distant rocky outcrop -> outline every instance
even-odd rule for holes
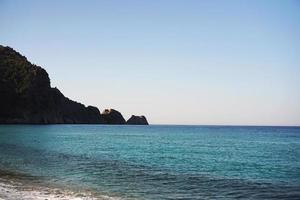
[[[126,124],[135,125],[148,125],[148,124],[147,120],[145,116],[137,116],[133,115],[127,120]]]
[[[66,97],[56,88],[51,88],[48,73],[42,68],[29,62],[24,56],[9,47],[0,46],[0,124],[16,124],[20,123],[31,124],[52,124],[71,123],[82,124],[125,124],[125,121],[120,112],[112,109],[106,110],[101,115],[98,108],[91,106],[86,106],[80,103],[73,101]]]
[[[112,109],[105,109],[102,113],[101,115],[104,120],[105,124],[125,124],[125,122],[126,122],[121,113],[116,110]]]

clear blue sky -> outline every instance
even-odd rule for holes
[[[228,124],[285,125],[300,125],[300,1],[283,0],[235,1],[157,1],[24,1],[0,0],[0,43],[12,47],[23,54],[32,62],[45,68],[49,73],[52,87],[57,87],[67,96],[86,105],[95,105],[101,110],[111,107],[121,111],[126,119],[132,114],[144,114],[152,124]]]

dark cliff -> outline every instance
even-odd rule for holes
[[[86,107],[82,104],[78,103],[67,98],[56,88],[50,88],[50,80],[46,71],[40,67],[32,64],[23,56],[9,47],[0,46],[0,110],[0,123],[30,123],[37,124],[60,123],[104,123],[99,111],[96,107],[90,106]]]
[[[126,124],[135,125],[148,125],[148,122],[145,116],[137,116],[133,115],[127,120]]]
[[[23,56],[11,48],[2,46],[0,44],[0,124],[57,124],[66,123],[70,124],[74,123],[79,124],[125,124],[126,122],[121,113],[112,109],[107,109],[101,114],[97,108],[92,106],[86,106],[80,103],[73,101],[66,97],[56,88],[51,88],[48,73],[42,68],[31,63]]]
[[[113,109],[106,109],[102,112],[102,116],[103,118],[105,123],[108,124],[125,124],[125,122],[126,122],[121,113]]]

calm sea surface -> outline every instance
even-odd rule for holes
[[[117,126],[95,125],[51,125],[47,126],[29,125],[0,125],[0,176],[8,176],[8,172],[29,183],[42,184],[55,184],[61,187],[82,188],[90,190],[100,194],[128,199],[233,199],[300,199],[300,127],[269,127],[209,126]]]

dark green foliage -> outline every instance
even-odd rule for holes
[[[98,108],[90,106],[86,107],[82,104],[71,100],[66,97],[56,88],[51,88],[49,76],[43,68],[32,64],[23,56],[11,48],[9,47],[4,47],[0,45],[0,124],[17,123],[45,124],[62,123],[89,123],[124,124],[126,123],[121,113],[112,109],[106,109],[101,115]],[[126,124],[148,124],[146,118],[134,116]]]
[[[93,106],[86,107],[82,104],[73,101],[67,98],[56,88],[50,88],[50,80],[46,71],[40,67],[32,64],[23,56],[9,47],[4,47],[0,45],[0,123],[103,123],[99,110]]]

